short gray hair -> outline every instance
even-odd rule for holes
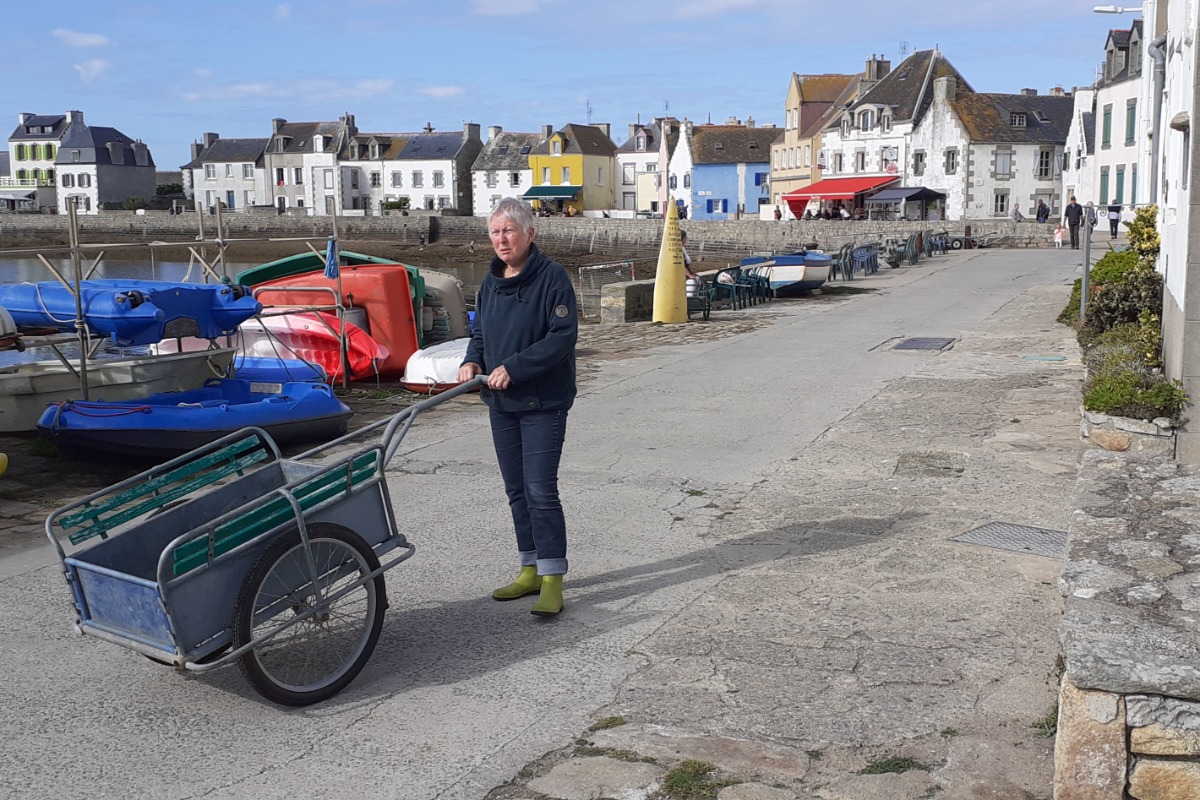
[[[520,226],[523,230],[528,231],[534,227],[534,218],[530,207],[514,197],[506,197],[499,201],[488,216],[489,225],[496,218],[502,216]]]

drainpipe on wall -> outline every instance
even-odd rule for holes
[[[1165,33],[1151,42],[1148,48],[1148,53],[1154,61],[1153,86],[1154,108],[1152,120],[1152,146],[1151,155],[1152,159],[1150,175],[1150,189],[1149,196],[1154,203],[1158,203],[1157,188],[1159,168],[1161,129],[1161,113],[1165,80],[1165,57],[1164,48],[1167,38]]]

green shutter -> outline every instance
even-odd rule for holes
[[[1133,164],[1132,168],[1130,186],[1130,201],[1131,205],[1136,205],[1137,201],[1137,164]]]
[[[1104,107],[1103,111],[1102,126],[1102,146],[1108,148],[1111,144],[1112,112],[1111,105]]]
[[[1100,181],[1100,204],[1105,206],[1108,202],[1109,174],[1106,168],[1101,172]]]

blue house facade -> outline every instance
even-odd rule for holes
[[[757,218],[760,205],[769,201],[769,161],[772,142],[781,134],[774,128],[755,128],[749,123],[745,125],[701,125],[694,128],[691,145],[693,153],[692,188],[693,199],[691,218],[701,220],[725,220],[746,217]]]

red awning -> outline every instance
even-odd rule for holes
[[[851,199],[857,195],[899,182],[899,176],[874,176],[872,177],[854,177],[825,179],[809,186],[786,193],[781,197],[791,205],[797,202],[806,203],[811,200],[842,200]]]

